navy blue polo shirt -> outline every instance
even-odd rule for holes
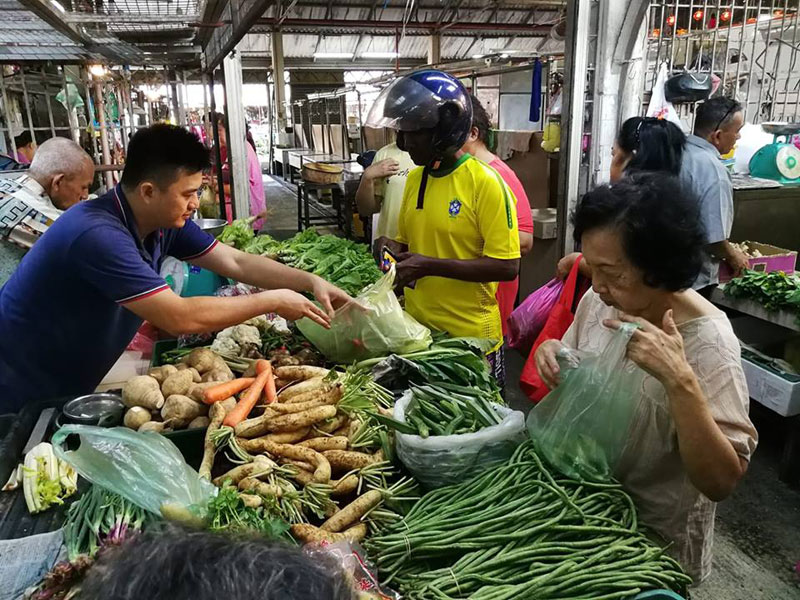
[[[129,204],[118,185],[114,190],[96,199],[79,203],[60,216],[26,255],[13,275],[0,290],[0,413],[18,411],[27,401],[91,393],[120,356],[142,323],[140,318],[125,308],[125,304],[164,291],[169,287],[159,274],[162,261],[167,256],[189,261],[207,253],[217,244],[216,240],[189,220],[182,228],[157,230],[141,241]]]

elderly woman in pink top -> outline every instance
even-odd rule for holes
[[[36,149],[36,142],[35,140],[29,131],[24,131],[13,139],[17,150],[15,158],[17,162],[23,165],[28,165],[32,162]]]
[[[533,248],[533,223],[530,205],[522,184],[512,169],[498,157],[488,150],[487,141],[491,127],[490,119],[485,109],[474,95],[471,95],[473,112],[472,128],[468,138],[462,149],[495,169],[512,191],[517,201],[516,207],[519,231],[521,256],[525,256]],[[513,311],[519,288],[519,277],[511,281],[500,282],[496,295],[501,315],[503,334],[508,335],[508,319]]]

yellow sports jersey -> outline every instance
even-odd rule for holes
[[[506,260],[520,258],[520,251],[515,196],[496,171],[481,161],[465,153],[452,168],[445,171],[431,171],[427,180],[422,207],[418,209],[418,199],[423,173],[421,166],[411,172],[406,183],[399,223],[398,241],[408,245],[411,252],[435,258],[468,260],[486,257]],[[497,283],[477,283],[439,277],[426,277],[417,281],[414,289],[405,288],[406,310],[419,321],[433,329],[447,332],[452,336],[479,337],[496,341],[498,348],[502,342],[501,318],[496,298]]]

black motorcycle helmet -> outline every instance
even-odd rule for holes
[[[450,74],[435,70],[423,70],[397,79],[383,89],[371,108],[365,125],[375,128],[387,127],[399,131],[418,131],[424,129],[434,129],[433,145],[436,157],[440,159],[454,153],[463,146],[470,132],[472,120],[472,107],[469,95],[461,82]],[[399,144],[400,150],[406,150]]]

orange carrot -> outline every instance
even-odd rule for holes
[[[264,400],[266,404],[277,402],[277,394],[276,383],[274,377],[270,376],[265,384],[263,392]],[[271,363],[266,360],[260,360],[256,362],[256,371],[258,375],[268,370],[272,376],[272,370]]]
[[[246,419],[258,401],[268,381],[272,381],[274,386],[273,376],[271,366],[269,362],[260,360],[257,364],[257,370],[259,363],[265,362],[268,368],[262,367],[262,372],[258,373],[257,377],[250,387],[242,394],[238,403],[232,410],[228,412],[223,422],[224,425],[234,427]]]
[[[255,382],[255,378],[239,378],[212,386],[203,391],[204,404],[213,404],[217,402],[225,400],[246,389]]]

